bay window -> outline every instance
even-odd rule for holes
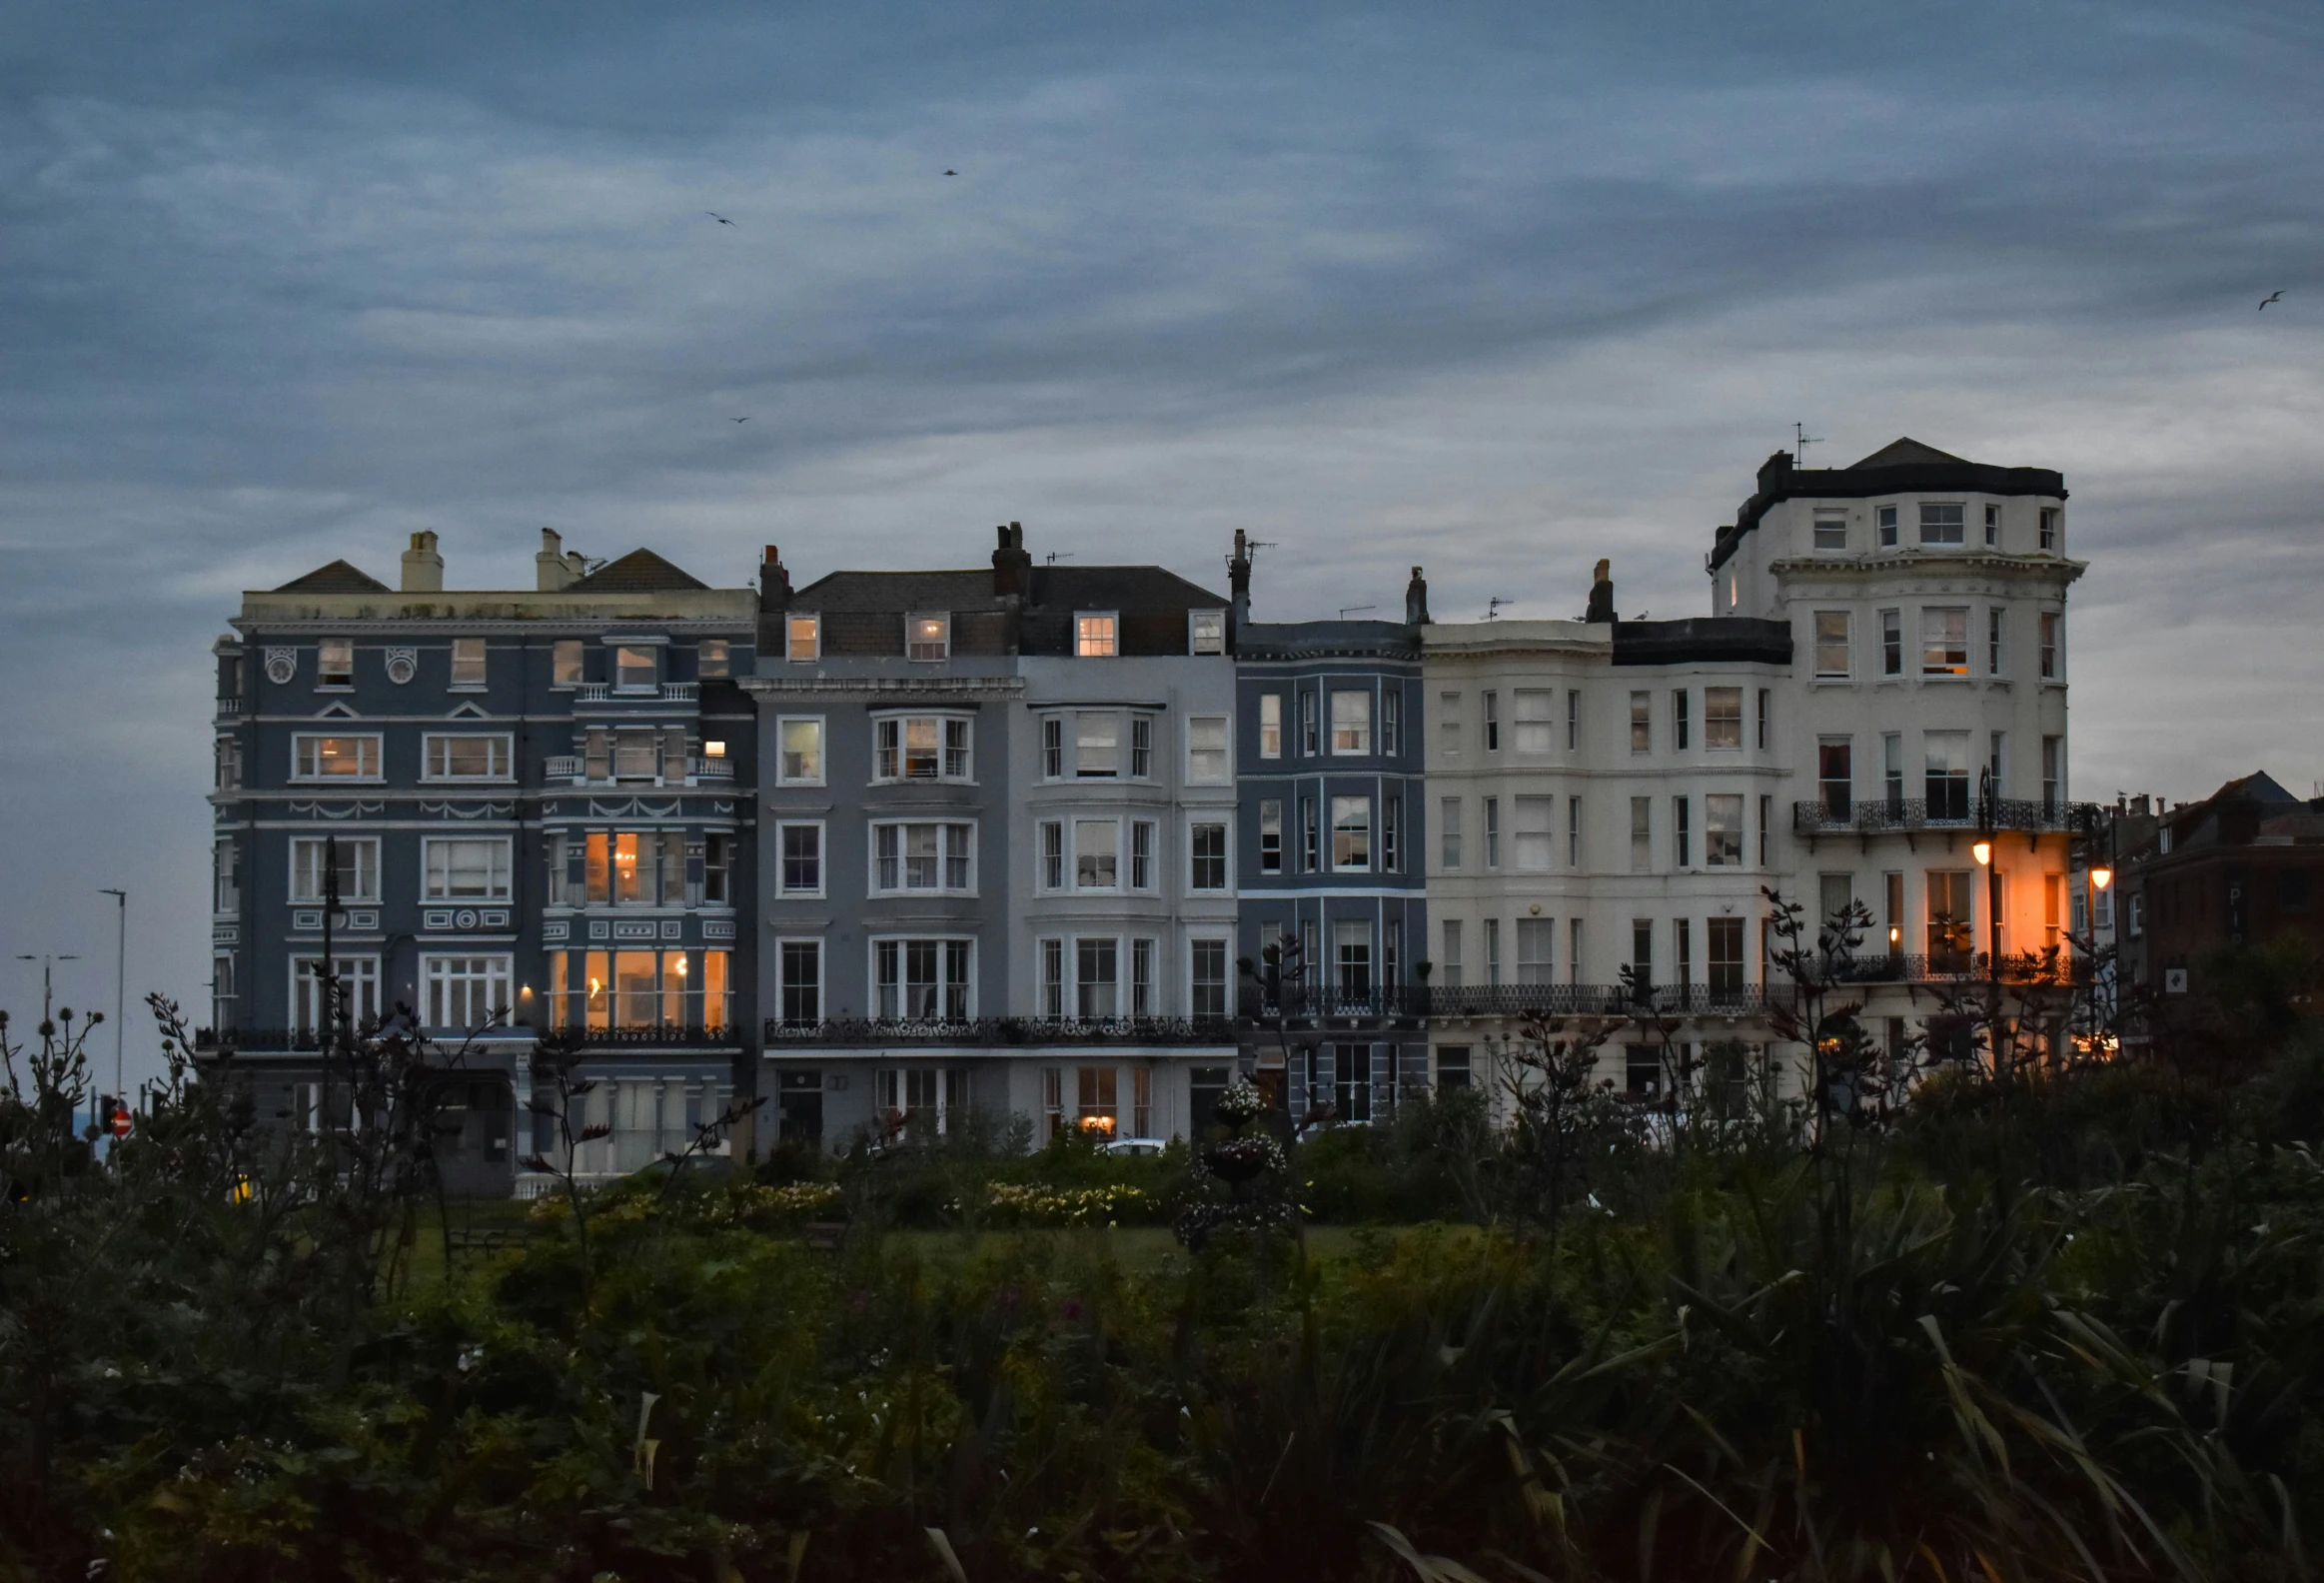
[[[974,825],[966,822],[875,822],[872,827],[874,869],[873,890],[882,892],[943,891],[956,893],[970,891]]]
[[[966,718],[933,716],[897,716],[875,719],[875,779],[879,781],[941,781],[964,782],[971,778],[970,723]]]
[[[967,938],[879,938],[872,942],[875,1015],[882,1019],[962,1021],[969,1017],[971,1001],[970,972],[973,942]]]
[[[1337,689],[1330,694],[1332,753],[1336,756],[1362,756],[1371,754],[1372,695],[1369,690]]]

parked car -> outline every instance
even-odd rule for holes
[[[1167,1146],[1167,1140],[1148,1137],[1117,1137],[1102,1143],[1100,1152],[1108,1155],[1153,1156],[1161,1154]]]

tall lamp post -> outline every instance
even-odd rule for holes
[[[101,887],[100,892],[114,896],[117,900],[117,983],[116,1030],[116,1078],[113,1091],[117,1105],[126,1107],[127,1102],[123,1087],[124,1078],[126,906],[126,888]],[[106,1122],[109,1126],[113,1119],[107,1116]]]
[[[2090,1032],[2091,1054],[2100,1053],[2097,1003],[2098,993],[2098,962],[2096,958],[2096,929],[2098,901],[2106,892],[2114,877],[2114,850],[2119,824],[2110,816],[2106,816],[2106,850],[2103,855],[2093,853],[2094,860],[2088,871],[2088,879],[2093,891],[2090,901],[2092,960],[2090,964]],[[2109,1016],[2114,1007],[2109,983]],[[2110,932],[2115,932],[2114,925],[2109,924]]]
[[[1988,902],[1987,907],[1988,932],[1989,1034],[1997,1075],[2001,1057],[1999,1019],[2001,881],[1996,858],[1994,784],[1990,765],[1980,771],[1978,798],[1978,838],[1971,847],[1976,862],[1987,871]]]

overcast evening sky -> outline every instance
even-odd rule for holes
[[[451,587],[529,587],[541,525],[595,556],[650,544],[709,583],[741,584],[774,541],[800,584],[837,566],[981,565],[997,521],[1022,520],[1032,552],[1161,563],[1217,589],[1234,528],[1265,540],[1254,611],[1271,621],[1398,605],[1407,567],[1425,562],[1439,619],[1580,613],[1593,560],[1612,556],[1624,616],[1708,613],[1704,555],[1766,456],[1808,425],[1810,465],[1846,464],[1903,434],[1979,461],[2060,468],[2071,492],[2074,794],[2194,796],[2257,767],[2305,795],[2324,773],[2324,7],[2217,4],[1261,6],[608,4],[205,4],[13,6],[0,38],[0,951],[81,953],[59,976],[67,1000],[111,1003],[114,884],[131,888],[130,978],[206,1010],[211,645],[240,598],[342,556],[392,584],[410,531],[439,531]],[[38,968],[7,959],[0,1004],[38,1007]]]

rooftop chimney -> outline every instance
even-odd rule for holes
[[[760,583],[761,609],[778,608],[787,604],[792,588],[787,571],[779,559],[779,550],[777,546],[770,544],[764,546]]]
[[[1026,594],[1032,560],[1023,547],[1023,531],[1020,523],[1012,522],[997,528],[998,545],[992,557],[993,575],[993,591],[996,598],[1021,598]]]
[[[1250,588],[1252,568],[1245,529],[1236,529],[1233,554],[1229,564],[1232,619],[1238,629],[1249,621]]]
[[[576,579],[573,569],[562,550],[561,534],[545,526],[542,530],[542,546],[536,557],[537,567],[537,592],[556,592],[571,586]]]
[[[1614,603],[1614,588],[1611,576],[1609,559],[1601,559],[1596,565],[1593,584],[1584,620],[1588,623],[1612,624],[1618,621]]]
[[[444,559],[438,551],[438,535],[432,531],[421,531],[411,534],[410,547],[403,555],[401,589],[408,593],[441,593],[444,588]]]
[[[1421,566],[1414,566],[1406,592],[1405,603],[1405,621],[1408,626],[1418,627],[1427,625],[1430,621],[1427,599],[1427,586]]]

